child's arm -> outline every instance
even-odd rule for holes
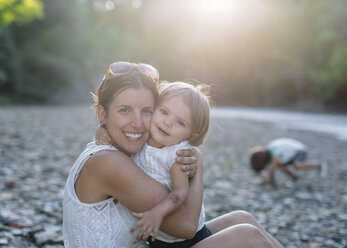
[[[280,164],[279,163],[278,168],[281,170],[287,175],[294,181],[298,180],[298,176],[297,176],[287,168],[287,166]]]
[[[275,171],[276,169],[280,169],[282,171],[287,175],[292,178],[292,180],[296,181],[299,178],[294,174],[284,165],[279,162],[279,158],[276,156],[274,156],[271,162],[269,172],[269,181],[272,185],[275,181]]]
[[[171,167],[172,187],[172,191],[167,198],[150,210],[146,212],[140,213],[133,213],[134,216],[140,220],[131,228],[131,232],[133,232],[137,229],[141,227],[137,235],[137,240],[141,240],[146,241],[151,234],[152,236],[152,240],[155,240],[159,229],[162,222],[163,218],[176,210],[184,203],[188,194],[189,182],[187,174],[181,170],[181,165],[176,163]]]
[[[108,131],[100,126],[98,126],[96,130],[95,137],[95,143],[98,145],[112,145],[112,140],[110,136],[109,135]]]
[[[279,163],[279,161],[277,156],[274,156],[271,162],[269,170],[269,183],[273,184],[275,179],[275,171],[278,167]]]
[[[162,223],[160,227],[160,230],[173,236],[185,239],[190,239],[194,237],[199,223],[199,219],[202,205],[203,197],[203,158],[201,152],[197,149],[193,148],[195,155],[194,155],[197,159],[197,165],[196,175],[192,178],[189,179],[189,189],[187,198],[183,205],[177,210],[164,218]],[[177,223],[172,225],[171,223]]]

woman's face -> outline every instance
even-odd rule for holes
[[[153,95],[149,89],[143,87],[138,89],[134,88],[130,88],[126,89],[114,98],[109,107],[108,113],[103,112],[104,122],[106,125],[110,136],[115,143],[117,148],[129,155],[139,152],[147,141],[149,137],[149,128],[152,115],[154,110],[155,100]]]

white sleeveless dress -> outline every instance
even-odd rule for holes
[[[104,150],[116,150],[113,146],[97,145],[92,141],[81,154],[71,169],[65,186],[63,206],[63,228],[64,244],[66,248],[126,248],[133,247],[140,248],[149,247],[145,244],[140,242],[135,241],[136,233],[131,234],[129,230],[136,223],[136,219],[132,216],[130,210],[113,198],[108,199],[100,202],[89,204],[80,202],[76,194],[74,185],[84,164],[92,154]]]

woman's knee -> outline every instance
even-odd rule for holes
[[[250,236],[258,236],[260,232],[261,233],[257,227],[251,224],[246,224],[248,223],[236,225],[233,228],[233,232],[237,233],[241,236],[245,235]]]
[[[234,232],[234,236],[238,237],[239,241],[244,243],[246,247],[265,247],[265,248],[269,247],[273,247],[271,243],[268,239],[259,229],[259,228],[251,224],[241,224],[234,226],[232,232]]]
[[[206,248],[204,247],[214,247],[225,248],[229,247],[238,248],[274,248],[270,242],[257,227],[251,224],[238,224],[227,228],[219,232],[215,233],[211,236],[205,239],[192,247]]]
[[[228,217],[232,223],[239,224],[245,223],[247,224],[251,224],[253,225],[257,223],[255,219],[249,212],[242,210],[237,210],[239,211],[230,212],[232,213],[228,214]]]

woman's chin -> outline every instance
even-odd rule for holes
[[[143,147],[145,143],[144,141],[140,141],[138,142],[132,142],[128,144],[127,144],[123,147],[122,151],[129,155],[138,153],[139,152],[140,152]]]

